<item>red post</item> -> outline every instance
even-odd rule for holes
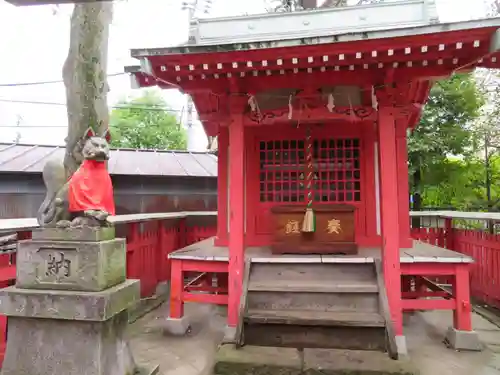
[[[155,260],[156,274],[156,283],[167,280],[168,271],[166,268],[168,265],[168,253],[166,250],[166,235],[164,227],[164,220],[158,220],[157,235],[157,243]]]
[[[382,241],[382,258],[385,282],[387,288],[387,292],[391,313],[396,335],[402,335],[402,313],[401,290],[400,247],[400,233],[398,201],[393,198],[398,196],[398,178],[396,158],[396,131],[394,114],[392,107],[387,107],[381,106],[379,110],[378,132],[379,150],[379,158],[381,217]]]
[[[188,245],[187,237],[187,233],[186,218],[181,218],[180,220],[179,218],[178,229],[178,238],[177,249],[180,249]]]
[[[220,130],[218,137],[218,199],[217,233],[216,236],[215,245],[222,246],[227,246],[228,234],[227,225],[228,227],[228,151],[229,139],[228,128],[222,127]]]
[[[453,285],[453,293],[456,303],[456,307],[454,311],[454,328],[457,330],[468,331],[472,331],[472,325],[471,318],[472,308],[470,300],[469,269],[469,264],[457,264],[455,272],[455,281]]]
[[[451,218],[445,218],[445,247],[450,250],[454,250],[454,236],[453,223],[453,219]]]
[[[134,278],[140,275],[140,271],[136,270],[136,258],[137,260],[136,247],[140,240],[140,223],[136,222],[132,223],[127,223],[127,245],[126,243],[127,251],[127,278]]]
[[[398,192],[400,233],[400,246],[403,248],[411,248],[413,241],[411,238],[410,227],[409,198],[408,175],[408,162],[407,139],[406,121],[399,121],[396,125],[396,151],[397,173]]]
[[[184,303],[182,298],[184,285],[182,266],[182,261],[177,259],[172,259],[171,264],[171,279],[170,302],[170,318],[178,319],[183,317],[184,313]]]
[[[228,325],[233,327],[237,326],[240,298],[242,291],[244,260],[244,221],[245,213],[244,190],[245,177],[244,148],[244,134],[243,117],[241,113],[242,108],[238,107],[233,107],[234,113],[232,117],[232,122],[229,126],[229,192],[230,199],[229,206],[229,250],[230,254],[229,259],[229,290],[228,313]]]

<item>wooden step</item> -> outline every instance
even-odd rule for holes
[[[385,323],[383,317],[377,313],[351,312],[312,311],[302,310],[273,310],[249,309],[245,317],[245,321],[251,324],[279,324],[317,326],[337,326],[360,327],[384,327]]]
[[[379,290],[373,264],[281,264],[276,263],[272,264],[253,264],[250,276],[248,291],[291,292],[332,293],[375,293]]]
[[[298,280],[280,280],[270,281],[250,280],[248,288],[249,292],[255,291],[268,292],[299,292],[322,293],[378,293],[378,287],[376,281],[340,281],[337,283],[325,282],[321,280]]]
[[[248,309],[267,310],[298,310],[335,312],[335,311],[372,313],[371,312],[380,312],[378,293],[321,293],[299,292],[267,292],[253,291],[247,293],[247,301],[246,305]]]

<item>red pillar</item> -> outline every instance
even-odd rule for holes
[[[242,109],[238,105],[233,111],[232,121],[229,125],[229,235],[229,260],[228,313],[228,325],[235,328],[238,322],[238,317],[240,298],[242,291],[244,260],[244,227],[245,213],[244,190],[245,175],[244,160],[244,131]]]
[[[396,336],[402,335],[401,279],[400,260],[400,246],[399,248],[400,234],[399,215],[398,200],[393,198],[398,196],[398,179],[396,155],[397,151],[396,144],[396,132],[395,119],[392,107],[383,107],[379,107],[378,130],[379,152],[380,194],[380,200],[382,239],[382,259],[384,276],[392,319]]]
[[[410,227],[409,200],[408,173],[408,162],[406,121],[398,121],[396,125],[396,141],[398,186],[399,215],[400,231],[400,246],[403,248],[411,248],[413,243],[411,238]]]
[[[228,137],[228,127],[221,127],[218,137],[218,200],[217,233],[215,243],[218,246],[227,246],[228,236],[228,232],[227,228],[228,222],[228,146],[229,142]]]

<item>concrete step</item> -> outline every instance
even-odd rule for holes
[[[377,313],[337,311],[339,312],[323,311],[291,310],[269,310],[249,309],[245,317],[245,322],[252,324],[285,324],[315,326],[332,326],[363,327],[385,327],[385,322],[382,316]]]
[[[272,347],[313,348],[336,349],[363,350],[386,351],[386,336],[385,327],[335,326],[327,326],[323,325],[319,326],[288,324],[262,324],[254,323],[250,324],[245,322],[243,333],[245,345],[250,345]]]

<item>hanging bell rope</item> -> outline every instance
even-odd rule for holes
[[[307,163],[306,168],[306,172],[307,206],[302,226],[302,232],[309,233],[315,232],[315,228],[316,224],[315,215],[312,207],[313,201],[313,185],[314,173],[312,157],[313,149],[310,126],[308,126],[306,132],[306,161]]]

